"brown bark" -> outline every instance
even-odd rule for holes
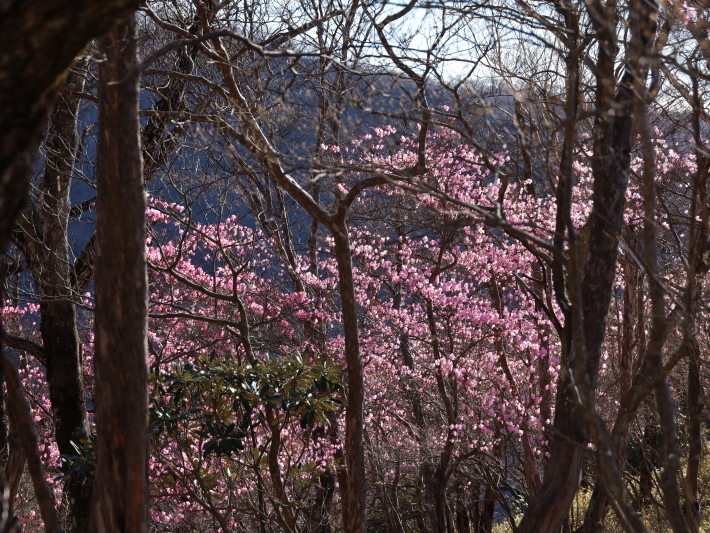
[[[100,64],[99,106],[100,126],[97,177],[98,181],[95,339],[96,412],[97,426],[97,467],[93,502],[92,531],[148,533],[147,354],[147,283],[145,249],[145,209],[138,115],[138,80],[135,75],[136,47],[135,16],[102,37],[100,48],[105,58]]]
[[[485,492],[483,502],[483,506],[479,525],[478,523],[477,533],[491,533],[493,529],[496,500],[494,491],[492,487],[488,486]]]
[[[579,485],[585,450],[595,420],[594,394],[616,267],[617,252],[623,221],[633,127],[634,83],[646,79],[648,65],[641,61],[648,58],[648,42],[652,36],[643,25],[655,20],[655,11],[644,9],[645,19],[634,30],[635,45],[627,55],[627,68],[617,90],[615,83],[615,59],[618,51],[615,14],[611,12],[599,2],[591,1],[585,4],[599,37],[596,71],[596,109],[592,163],[593,181],[593,210],[589,218],[590,235],[586,257],[576,256],[575,232],[569,216],[571,176],[568,171],[560,178],[560,187],[566,186],[558,195],[558,209],[567,220],[557,228],[569,231],[570,262],[566,282],[570,300],[563,299],[563,310],[567,309],[563,347],[569,372],[563,372],[559,383],[552,446],[541,490],[528,509],[519,528],[520,533],[557,533],[562,526]],[[570,103],[570,99],[576,100],[576,90],[568,89],[567,130],[565,134],[566,149],[573,142],[575,109]],[[576,270],[579,263],[584,264],[583,278],[579,279]],[[576,82],[576,72],[568,72],[570,85]],[[556,291],[560,293],[560,276],[558,272]],[[565,152],[565,162],[569,165],[570,152]],[[568,5],[566,13],[571,14],[572,7]]]
[[[150,182],[162,167],[168,163],[171,156],[188,129],[176,124],[170,116],[161,115],[160,113],[187,111],[188,103],[186,96],[186,81],[178,76],[169,77],[167,84],[159,89],[160,97],[151,109],[159,113],[151,117],[141,132],[141,140],[144,165],[143,173],[145,183]],[[82,293],[93,278],[96,242],[95,232],[88,241],[75,261],[70,273],[72,286],[75,293]],[[194,48],[179,48],[175,71],[179,74],[190,74],[193,57],[196,53]],[[88,210],[94,199],[89,199],[72,210]],[[191,33],[195,34],[202,29],[197,21],[187,30]]]
[[[541,532],[558,533],[566,516],[568,509],[579,486],[581,469],[583,464],[584,450],[578,443],[585,443],[587,437],[585,429],[580,422],[580,415],[565,357],[561,374],[558,383],[555,404],[554,432],[550,432],[550,456],[546,463],[542,484],[536,496],[532,501],[518,529],[523,533]],[[555,245],[561,250],[564,246],[564,236],[569,224],[564,215],[569,212],[571,203],[572,171],[579,87],[579,70],[578,59],[573,53],[579,34],[577,18],[571,3],[563,2],[558,9],[565,20],[565,25],[570,37],[568,58],[565,135],[561,159],[559,183],[556,191],[558,208],[557,212]],[[570,304],[567,298],[564,267],[560,261],[555,261],[552,270],[555,295],[565,316],[562,348],[565,356],[569,354],[572,332]],[[569,268],[579,269],[575,260]],[[559,433],[563,434],[566,438],[560,438]]]
[[[457,496],[455,502],[455,531],[458,533],[471,533],[470,520],[467,507],[465,504],[464,490],[460,489],[457,492]]]
[[[335,483],[336,477],[330,469],[326,469],[318,478],[316,490],[315,500],[310,513],[309,519],[313,533],[332,533],[331,517],[330,515],[333,504],[333,499],[335,492]]]
[[[355,297],[355,289],[352,266],[352,256],[347,228],[344,219],[338,223],[333,223],[331,229],[335,243],[335,252],[340,281],[339,286],[341,295],[348,384],[346,415],[346,457],[347,477],[346,500],[343,504],[343,528],[350,533],[364,533],[366,528],[367,483],[366,478],[363,435],[364,419],[363,413],[364,397],[364,371],[360,355],[358,325]]]
[[[622,326],[622,336],[619,354],[619,401],[622,405],[631,388],[634,345],[634,325],[637,321],[637,302],[638,280],[639,274],[629,251],[636,251],[636,238],[633,227],[626,226],[625,231],[625,237],[627,249],[627,254],[624,266],[624,275],[625,285],[623,303]],[[583,524],[575,533],[599,533],[603,531],[605,518],[607,514],[609,503],[606,493],[601,484],[605,482],[602,476],[598,475],[595,484],[588,506]],[[628,437],[628,427],[619,438],[617,453],[619,470],[623,471],[625,462]]]
[[[14,526],[16,520],[13,514],[13,502],[25,467],[25,457],[22,448],[19,430],[11,403],[11,397],[5,393],[3,385],[5,381],[3,366],[0,362],[0,465],[3,465],[0,469],[0,512],[8,518],[4,530],[11,531],[11,522]],[[3,324],[0,322],[0,353],[4,353],[4,345],[8,336],[5,334]],[[5,263],[0,263],[0,280],[6,275],[6,267]],[[6,414],[8,423],[5,422]]]
[[[106,31],[119,18],[126,16],[138,6],[138,0],[86,0],[79,2],[72,0],[46,0],[42,1],[4,0],[0,3],[0,114],[0,214],[0,251],[5,249],[13,224],[25,201],[28,182],[45,119],[64,81],[73,60],[90,39]]]
[[[293,505],[284,487],[279,460],[279,454],[282,444],[282,439],[281,430],[272,409],[266,408],[266,419],[270,429],[271,437],[269,445],[268,460],[269,473],[275,496],[280,507],[277,511],[277,517],[283,530],[287,532],[296,532],[297,517],[293,510]]]
[[[9,403],[12,407],[16,418],[23,450],[27,459],[28,469],[32,482],[46,533],[60,533],[61,529],[54,504],[53,496],[46,481],[38,446],[37,432],[32,417],[31,411],[23,392],[19,375],[14,364],[4,353],[0,357],[8,394],[11,399]]]
[[[648,282],[651,305],[651,326],[646,356],[652,368],[661,368],[663,364],[663,351],[668,329],[668,325],[666,317],[665,288],[661,280],[661,273],[658,263],[659,253],[655,218],[656,204],[656,184],[654,150],[650,125],[647,117],[645,97],[645,82],[636,76],[634,90],[637,96],[634,103],[643,160],[642,187],[644,216],[643,229],[644,257],[648,278]],[[673,531],[677,533],[689,533],[690,531],[682,512],[678,479],[680,467],[675,421],[674,404],[668,383],[664,377],[654,388],[657,407],[663,436],[662,455],[662,467],[660,471],[660,485],[663,493],[665,513]],[[637,5],[631,3],[632,22],[634,13],[639,17],[638,12],[648,10],[645,4]],[[641,23],[644,30],[655,35],[656,26],[654,22]],[[655,16],[658,7],[652,3],[652,12]]]
[[[642,461],[639,479],[640,498],[639,505],[642,507],[654,501],[652,493],[654,484],[653,477],[654,470],[659,466],[658,447],[658,426],[649,421],[644,428],[644,436],[641,444],[642,454]]]
[[[70,189],[78,140],[77,129],[78,99],[60,98],[50,118],[46,143],[47,155],[42,183],[39,209],[42,221],[41,236],[42,241],[41,256],[32,261],[34,278],[39,289],[42,320],[40,328],[43,342],[51,404],[55,419],[56,441],[61,455],[77,455],[73,443],[80,447],[82,441],[88,440],[90,432],[85,403],[80,341],[77,328],[70,276],[70,252],[68,242],[68,230],[70,207]],[[90,509],[91,486],[72,481],[66,494],[69,513],[67,522],[69,531],[87,532]],[[68,90],[81,90],[83,84],[79,75],[72,72],[67,83]]]
[[[554,428],[566,436],[566,439],[553,434],[551,446],[551,455],[547,462],[542,487],[528,509],[519,527],[520,532],[558,533],[566,516],[572,500],[578,489],[585,451],[579,443],[586,441],[587,435],[582,423],[579,408],[574,399],[571,381],[568,374],[558,387]]]
[[[688,434],[689,438],[688,461],[686,471],[684,491],[685,495],[685,516],[690,531],[694,533],[699,532],[699,519],[698,482],[702,452],[701,418],[703,406],[700,402],[700,365],[697,352],[691,354],[687,379],[689,420]]]
[[[697,172],[695,178],[691,221],[695,221],[699,210],[700,223],[691,227],[691,245],[687,286],[685,298],[686,316],[684,327],[684,342],[689,360],[688,365],[687,385],[689,422],[688,427],[689,446],[684,489],[685,502],[684,510],[687,523],[691,533],[698,533],[700,514],[698,498],[698,481],[703,450],[702,441],[702,418],[703,406],[701,402],[701,383],[699,349],[695,335],[697,311],[702,301],[702,280],[707,272],[707,266],[702,253],[699,253],[699,247],[706,242],[710,233],[710,217],[707,199],[707,183],[710,161],[706,154],[701,133],[700,115],[702,111],[702,103],[699,92],[699,84],[697,74],[693,79],[693,126],[696,149]]]

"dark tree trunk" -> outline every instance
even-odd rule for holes
[[[70,254],[67,234],[70,209],[70,190],[76,150],[78,142],[77,127],[79,100],[75,98],[60,98],[50,118],[46,143],[47,155],[42,183],[39,209],[42,215],[42,241],[41,256],[32,261],[34,265],[33,274],[40,290],[42,323],[40,327],[44,348],[51,403],[55,418],[56,440],[61,455],[77,455],[73,443],[80,447],[82,440],[88,440],[90,432],[85,403],[80,341],[77,329],[70,275]],[[67,491],[65,504],[68,508],[67,531],[87,532],[90,511],[91,485],[72,482]],[[80,75],[70,74],[67,90],[81,91],[83,85]]]
[[[9,467],[10,457],[10,434],[9,423],[5,424],[5,414],[9,412],[9,404],[6,411],[6,404],[10,401],[4,390],[4,376],[3,365],[0,363],[0,474],[5,474],[0,476],[0,491],[12,490],[6,478],[8,473],[12,471]],[[12,493],[11,491],[7,509],[5,503],[0,500],[0,512],[11,520],[13,519],[12,508]],[[0,320],[0,353],[5,353],[4,340],[5,335],[4,328],[4,324]],[[0,280],[4,281],[6,274],[6,266],[4,261],[0,261]],[[5,292],[0,290],[0,298],[5,298]],[[24,460],[22,466],[24,471]]]
[[[481,509],[480,496],[481,484],[480,482],[476,482],[473,487],[473,490],[471,491],[472,497],[471,509],[470,514],[471,519],[470,521],[472,525],[473,529],[473,533],[479,533],[479,529],[481,517]]]
[[[97,176],[98,180],[95,342],[96,405],[98,458],[93,502],[92,531],[148,533],[148,509],[147,364],[147,283],[145,249],[145,207],[138,116],[138,81],[135,71],[137,56],[135,16],[102,37],[100,48],[105,58],[100,64],[99,106],[100,126]]]
[[[620,404],[624,401],[631,388],[632,378],[634,343],[634,325],[638,322],[637,297],[639,272],[635,265],[632,257],[627,256],[624,266],[624,277],[625,283],[623,303],[622,338],[620,349],[619,368],[619,387],[618,396]],[[587,509],[583,525],[578,529],[576,533],[599,533],[603,531],[605,518],[609,507],[609,502],[605,492],[600,484],[603,482],[602,476],[597,475],[597,479]],[[628,431],[619,441],[617,451],[619,468],[622,472],[625,464],[628,435]],[[626,226],[625,231],[625,239],[628,250],[637,251],[637,239],[633,227]]]
[[[494,489],[490,486],[486,488],[484,497],[482,510],[478,529],[478,533],[491,533],[493,529],[493,523],[495,511],[495,506],[496,502]]]
[[[642,453],[642,461],[640,475],[640,499],[639,506],[642,507],[653,502],[653,471],[659,466],[658,445],[658,426],[650,422],[645,425],[643,442],[641,443]]]
[[[456,522],[455,531],[458,533],[471,533],[470,524],[470,519],[466,503],[465,490],[460,486],[456,493],[455,507],[456,516],[455,518]]]
[[[151,181],[162,167],[166,164],[186,132],[186,127],[176,126],[172,118],[157,115],[151,117],[143,129],[141,135],[142,152],[144,164],[143,175],[146,183]],[[96,240],[95,232],[88,241],[74,263],[71,273],[73,290],[77,293],[82,293],[93,278]],[[186,111],[188,103],[185,93],[186,80],[176,77],[170,77],[166,85],[160,88],[160,97],[152,109],[159,112],[173,112]],[[175,69],[177,73],[191,74],[192,58],[195,53],[195,48],[180,48],[177,53],[178,57]],[[192,33],[196,33],[200,29],[197,22],[188,29]],[[92,199],[84,201],[90,203]]]
[[[58,520],[54,502],[53,494],[48,485],[45,476],[38,446],[37,432],[29,405],[25,397],[18,371],[14,363],[4,352],[0,357],[0,362],[5,380],[9,400],[8,405],[12,408],[19,432],[19,438],[27,462],[29,474],[32,482],[37,503],[46,533],[61,533],[61,527]]]
[[[586,424],[594,407],[593,403],[582,409],[577,400],[577,386],[586,392],[586,401],[593,401],[616,267],[617,253],[622,228],[630,161],[634,97],[633,87],[637,77],[646,80],[648,65],[639,70],[647,52],[646,48],[636,49],[627,56],[627,68],[617,89],[615,85],[615,61],[618,50],[615,20],[601,2],[590,0],[585,6],[600,36],[596,66],[596,111],[593,142],[592,170],[593,176],[593,209],[588,222],[590,230],[587,254],[572,260],[584,265],[582,280],[569,271],[567,283],[573,294],[579,292],[580,300],[567,316],[565,345],[568,372],[563,371],[558,387],[554,427],[564,438],[553,435],[551,449],[541,490],[528,509],[519,528],[519,533],[557,533],[566,519],[569,508],[578,489],[589,430]],[[631,36],[645,44],[651,36],[649,31]],[[573,343],[583,343],[584,354],[572,349]],[[645,14],[650,22],[656,14],[650,10]],[[568,221],[567,227],[572,237],[574,229]],[[566,131],[566,142],[573,142],[569,135]],[[571,371],[579,382],[573,384]]]
[[[431,533],[446,533],[446,518],[444,510],[445,503],[442,499],[440,492],[440,487],[439,472],[431,462],[431,458],[427,458],[421,468],[421,474],[426,496],[427,504],[426,510]]]
[[[312,530],[315,533],[332,533],[332,529],[330,517],[330,510],[333,504],[333,499],[335,491],[335,476],[330,469],[326,469],[319,477],[318,485],[316,488],[316,494],[311,516]]]
[[[684,491],[685,495],[685,514],[689,530],[694,533],[699,532],[698,480],[702,455],[702,438],[701,427],[703,406],[700,401],[701,384],[700,379],[700,364],[698,350],[691,350],[687,380],[689,421],[688,434],[689,438],[688,459],[686,471]]]
[[[26,466],[26,459],[24,450],[22,444],[20,429],[16,414],[17,407],[12,404],[12,399],[8,396],[6,397],[7,407],[7,460],[4,468],[6,488],[9,490],[8,501],[10,516],[13,512],[14,499],[17,495]]]
[[[702,108],[699,88],[698,72],[693,78],[693,128],[697,167],[693,209],[691,216],[695,219],[699,210],[701,221],[696,230],[698,235],[691,241],[694,246],[689,253],[692,266],[688,273],[689,277],[685,304],[687,316],[685,327],[685,347],[689,361],[687,380],[689,425],[688,423],[689,453],[684,486],[685,505],[684,510],[688,527],[692,533],[697,533],[699,529],[700,511],[698,499],[698,481],[703,450],[702,441],[702,422],[703,406],[701,402],[701,376],[699,348],[695,335],[697,311],[702,301],[702,282],[707,273],[707,267],[702,253],[698,253],[698,248],[707,241],[710,233],[710,207],[708,203],[707,179],[710,168],[710,159],[704,151],[700,116]]]
[[[540,491],[530,505],[520,526],[520,532],[558,533],[566,516],[571,501],[579,487],[581,471],[584,460],[584,450],[574,443],[586,441],[587,435],[581,420],[582,416],[578,405],[575,400],[570,377],[567,373],[565,377],[558,385],[554,426],[557,431],[565,435],[568,439],[552,438],[551,455],[546,464],[543,484]]]
[[[25,0],[6,0],[0,4],[0,116],[0,250],[5,250],[13,224],[25,201],[30,174],[46,117],[64,81],[73,60],[90,39],[108,30],[116,19],[127,15],[138,7],[139,0],[86,0],[79,3],[73,0],[45,0],[41,2],[29,2]]]

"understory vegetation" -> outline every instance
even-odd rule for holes
[[[1,313],[0,478],[3,488],[0,532],[30,532],[487,533],[700,532],[710,530],[710,470],[708,442],[710,214],[710,114],[710,7],[703,2],[571,0],[421,1],[200,0],[88,1],[72,16],[60,0],[48,0],[49,13],[7,1],[7,31],[35,30],[24,46],[41,43],[62,67],[27,106],[15,87],[15,108],[0,101],[0,125],[13,124],[13,154],[0,153],[0,245],[5,251]],[[3,56],[24,77],[36,60],[15,48]],[[53,34],[75,14],[76,43]],[[4,84],[6,64],[0,61],[0,100],[12,93]]]

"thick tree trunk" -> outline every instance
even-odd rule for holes
[[[41,304],[42,323],[41,331],[47,358],[47,376],[52,408],[55,418],[55,434],[60,455],[77,455],[73,443],[80,447],[83,441],[87,441],[90,433],[85,404],[80,345],[76,324],[74,304],[69,300],[45,302]],[[88,532],[91,496],[91,485],[72,480],[65,495],[68,509],[67,531]]]
[[[0,512],[11,520],[15,519],[12,513],[12,502],[14,498],[10,484],[7,480],[8,474],[13,471],[9,464],[11,460],[11,420],[6,424],[5,419],[5,415],[10,413],[9,396],[5,394],[3,385],[5,380],[1,363],[0,366],[0,489],[3,493],[7,490],[10,491],[8,504],[0,500]],[[4,339],[5,335],[3,322],[0,320],[0,353],[4,353]],[[0,262],[0,279],[4,280],[6,272],[6,267],[4,262]],[[24,454],[22,457],[22,468],[24,471]],[[1,292],[0,297],[5,297],[4,292]]]
[[[319,477],[316,489],[315,501],[312,507],[309,517],[313,533],[333,533],[330,516],[333,499],[335,492],[335,476],[330,469],[326,469]]]
[[[460,487],[456,494],[455,507],[455,511],[456,515],[455,520],[455,529],[456,533],[471,533],[470,520],[467,507],[465,503],[466,500],[465,495],[465,491]]]
[[[429,457],[422,466],[420,470],[426,496],[427,504],[426,511],[429,524],[429,531],[432,533],[446,533],[445,512],[444,513],[445,502],[443,502],[440,492],[440,482],[438,474],[438,469],[435,469]]]
[[[687,379],[688,409],[689,420],[688,429],[689,446],[684,488],[684,511],[688,527],[692,533],[699,532],[700,510],[698,499],[698,481],[703,450],[702,441],[702,422],[703,406],[701,402],[701,374],[698,345],[695,336],[697,313],[702,301],[702,282],[707,272],[707,267],[702,253],[698,253],[699,244],[706,242],[710,233],[710,218],[707,185],[710,160],[704,151],[700,118],[702,104],[700,96],[698,76],[693,76],[693,123],[697,168],[693,208],[691,216],[695,219],[699,211],[701,221],[696,230],[699,235],[694,239],[694,248],[690,250],[692,268],[688,272],[688,283],[685,306],[688,317],[684,326],[686,339],[684,340],[689,364]]]
[[[635,45],[627,55],[627,67],[619,87],[615,86],[615,61],[618,50],[615,19],[601,3],[591,0],[585,5],[599,33],[599,48],[597,62],[596,114],[593,140],[594,148],[592,160],[593,184],[593,209],[588,222],[590,233],[587,254],[573,259],[572,265],[579,261],[584,267],[582,280],[569,271],[567,283],[571,293],[578,301],[572,305],[565,328],[567,332],[566,346],[568,360],[564,363],[575,376],[576,384],[569,373],[563,372],[559,384],[554,427],[564,438],[554,436],[541,490],[528,509],[519,528],[519,533],[558,533],[579,486],[582,465],[589,434],[588,421],[594,417],[594,394],[616,267],[617,253],[622,228],[630,161],[631,141],[633,130],[634,83],[646,79],[648,68],[648,42],[655,34],[655,11],[648,9],[643,13],[642,32],[637,27],[632,35]],[[580,389],[583,401],[592,403],[583,408],[577,403]],[[571,242],[575,230],[568,221],[567,226]],[[653,31],[647,31],[646,25],[652,26]],[[573,345],[584,349],[572,349]],[[566,133],[566,142],[571,137]]]
[[[79,100],[74,98],[60,98],[50,118],[46,143],[47,157],[41,186],[40,211],[42,215],[42,255],[34,261],[34,276],[40,290],[42,323],[40,327],[44,348],[52,409],[55,416],[56,440],[61,455],[77,455],[72,442],[79,446],[82,440],[88,440],[90,432],[85,403],[80,341],[77,329],[70,275],[70,254],[67,234],[70,209],[70,189],[78,140],[77,123]],[[66,531],[87,532],[90,511],[91,486],[72,481],[66,494],[66,504],[69,510]],[[80,76],[71,73],[66,89],[80,91],[83,86]]]
[[[703,405],[700,400],[701,388],[701,380],[699,354],[699,350],[696,343],[691,344],[690,340],[686,340],[688,355],[689,355],[687,380],[688,410],[689,419],[688,428],[688,437],[689,441],[688,452],[688,459],[684,482],[684,512],[689,530],[693,533],[699,532],[700,508],[698,497],[699,480],[701,461],[703,453],[702,436],[702,423]]]
[[[0,250],[5,250],[13,224],[25,201],[29,179],[45,120],[73,60],[90,39],[105,32],[116,19],[127,15],[138,7],[139,0],[45,0],[40,2],[23,0],[6,0],[0,3],[0,116]]]
[[[624,401],[631,388],[634,346],[634,326],[638,320],[637,303],[638,281],[639,274],[632,257],[628,254],[624,266],[624,277],[625,283],[623,303],[622,338],[619,354],[619,385],[618,398],[621,405]],[[602,486],[603,476],[598,476],[586,511],[583,525],[575,533],[599,533],[603,531],[605,518],[609,507],[609,501]],[[617,451],[619,468],[622,472],[625,464],[628,436],[628,431],[619,441]],[[625,239],[628,250],[637,251],[637,240],[633,227],[625,226]],[[597,469],[601,468],[597,464]]]
[[[101,532],[148,533],[148,509],[147,366],[147,283],[145,249],[145,207],[138,116],[138,87],[136,74],[136,39],[135,16],[103,37],[100,46],[104,59],[100,66],[99,105],[101,130],[99,135],[97,230],[95,345],[96,406],[98,456],[91,530]]]
[[[519,528],[520,532],[558,533],[566,516],[571,501],[578,489],[585,451],[578,443],[586,442],[587,436],[586,431],[581,422],[582,415],[574,397],[573,385],[567,373],[565,378],[558,386],[554,427],[556,431],[566,436],[566,439],[552,437],[551,454],[545,469],[543,485],[529,507]]]

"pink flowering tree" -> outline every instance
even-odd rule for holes
[[[443,128],[427,133],[428,171],[404,188],[384,180],[354,197],[348,214],[359,338],[364,370],[364,437],[370,525],[391,532],[407,531],[414,524],[427,531],[492,527],[497,510],[513,524],[539,490],[548,455],[556,382],[563,362],[560,339],[564,317],[550,289],[548,269],[525,243],[510,234],[516,228],[543,242],[553,237],[556,202],[525,181],[503,185],[481,155],[457,135]],[[347,480],[345,425],[346,392],[343,320],[333,238],[320,229],[304,248],[295,245],[299,238],[256,218],[228,213],[220,221],[200,213],[195,202],[153,199],[149,202],[147,255],[150,265],[151,440],[151,515],[155,531],[176,532],[184,529],[326,531],[339,527]],[[616,292],[600,366],[597,409],[610,425],[623,416],[623,401],[642,362],[645,291],[639,277],[637,233],[642,219],[642,199],[636,179],[631,178],[622,261],[616,269]],[[379,128],[356,143],[338,148],[324,147],[323,155],[350,169],[332,184],[335,194],[345,195],[370,174],[386,173],[416,163],[418,136],[409,137],[392,128]],[[91,441],[77,443],[76,453],[61,460],[53,436],[51,411],[41,361],[21,354],[22,368],[41,435],[41,449],[58,498],[67,483],[91,483],[94,461]],[[660,180],[670,190],[696,171],[694,157],[659,140],[656,149]],[[584,149],[575,162],[573,221],[583,244],[591,199],[591,172]],[[37,306],[8,301],[3,311],[8,335],[40,344]],[[656,213],[670,242],[683,243],[687,202],[669,191]],[[79,318],[84,346],[85,381],[91,398],[91,298],[81,300]],[[28,528],[40,521],[19,478],[16,510]],[[493,225],[487,215],[501,199],[509,228]],[[664,266],[669,280],[683,280],[680,261],[672,258]],[[621,444],[636,446],[638,432],[626,430]],[[605,501],[593,496],[589,512]],[[637,172],[643,162],[639,157],[631,163]],[[506,165],[506,155],[499,154],[496,163]]]
[[[449,501],[484,501],[489,523],[496,500],[508,505],[512,493],[522,500],[534,494],[540,483],[539,466],[543,461],[546,442],[543,427],[551,415],[552,383],[560,357],[550,339],[553,327],[536,299],[534,256],[504,234],[458,210],[455,203],[385,185],[370,190],[352,205],[351,225],[356,298],[367,393],[366,411],[368,475],[376,487],[383,519],[391,524],[402,520],[397,486],[405,482],[420,486],[419,498],[409,505],[422,511],[419,520],[443,531]],[[297,356],[340,363],[343,343],[337,294],[337,267],[331,255],[332,239],[320,237],[315,270],[307,253],[290,265],[279,252],[279,244],[262,229],[246,226],[233,216],[218,224],[196,223],[186,207],[154,202],[150,214],[152,229],[149,253],[152,269],[152,349],[155,368],[164,373],[174,361],[203,361],[204,354],[239,365]],[[321,428],[280,429],[277,449],[298,448],[309,442],[327,454],[316,461],[317,475],[311,474],[314,506],[294,514],[295,493],[292,464],[273,457],[268,476],[254,478],[251,485],[262,500],[252,503],[254,524],[269,517],[292,528],[316,515],[329,520],[336,485],[342,489],[343,445],[339,435],[341,410],[324,411]],[[442,131],[430,135],[430,159],[438,163],[422,179],[462,201],[490,206],[497,186],[477,154],[453,135]],[[343,151],[348,163],[382,169],[412,165],[415,139],[398,138],[394,129],[374,129],[374,135]],[[512,216],[544,234],[552,205],[529,195],[522,183],[506,206]],[[261,434],[240,451],[253,461],[257,449],[270,448],[274,443]],[[202,498],[189,504],[210,512],[223,527],[231,513],[216,516],[217,505]],[[362,172],[353,172],[336,185],[344,190],[363,179]],[[515,461],[514,473],[491,464],[490,458]],[[233,465],[227,470],[213,465],[214,476],[244,475]],[[200,455],[200,439],[192,438],[186,456]],[[196,475],[197,468],[182,469],[183,484]],[[484,470],[495,467],[497,482],[485,478]],[[399,148],[387,156],[384,147],[396,140]],[[223,478],[224,487],[234,487],[234,479]],[[317,440],[303,434],[323,432]]]

